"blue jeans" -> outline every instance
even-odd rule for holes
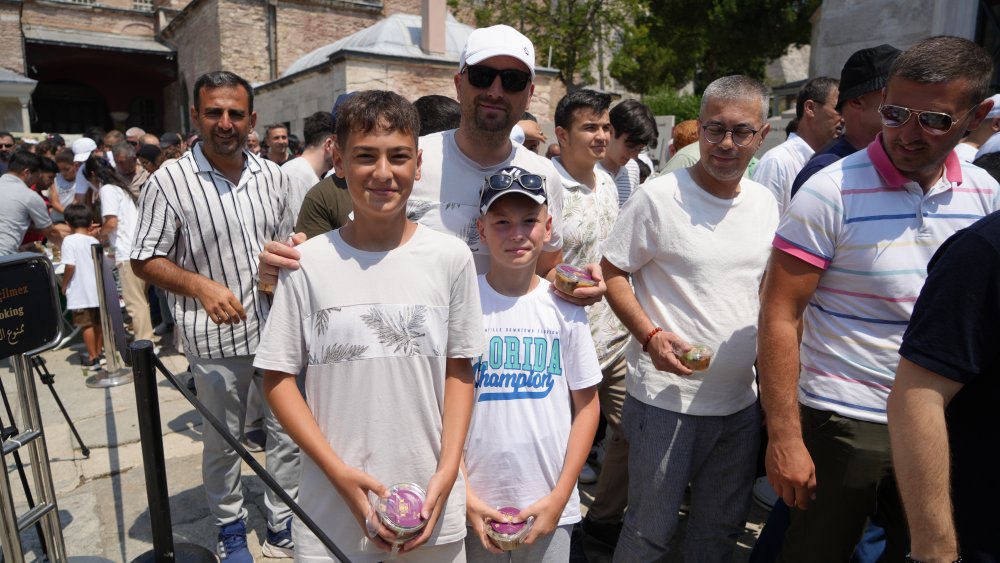
[[[715,563],[733,559],[737,536],[743,532],[750,504],[760,432],[760,410],[757,402],[733,414],[722,416],[697,416],[678,413],[648,405],[628,395],[623,408],[623,426],[629,447],[629,506],[614,557],[614,563],[646,563],[659,560],[665,556],[678,524],[678,512],[687,484],[691,484],[691,503],[683,551],[685,563]]]

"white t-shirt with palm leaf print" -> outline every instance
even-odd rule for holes
[[[483,328],[477,282],[472,257],[466,245],[456,238],[419,225],[411,240],[389,252],[365,252],[349,246],[336,230],[313,238],[298,247],[302,257],[299,270],[282,270],[269,317],[256,353],[255,367],[297,374],[305,365],[307,406],[332,448],[344,462],[370,474],[387,486],[410,481],[426,488],[440,457],[446,359],[473,358],[482,354]],[[373,546],[330,481],[308,456],[303,456],[298,502],[352,561],[364,563],[382,561],[387,555]],[[460,541],[465,535],[464,480],[459,476],[428,546]],[[297,519],[293,525],[297,560],[329,560],[324,547]]]

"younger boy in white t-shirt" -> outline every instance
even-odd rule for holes
[[[69,204],[64,209],[64,218],[73,232],[62,240],[61,254],[64,270],[61,287],[62,291],[66,296],[68,310],[72,313],[74,325],[79,327],[88,353],[83,363],[91,373],[99,371],[100,367],[99,357],[103,348],[103,335],[100,321],[98,292],[94,262],[92,255],[92,246],[100,243],[96,238],[90,235],[93,213],[88,206],[80,204]]]
[[[264,394],[277,418],[302,451],[299,504],[353,562],[362,563],[385,561],[444,563],[465,561],[464,484],[458,471],[473,400],[471,359],[481,354],[483,329],[473,258],[463,241],[406,220],[406,201],[419,174],[420,154],[416,145],[420,121],[413,106],[397,94],[381,91],[358,92],[338,109],[335,170],[346,179],[353,206],[353,219],[341,228],[313,238],[296,248],[302,253],[298,269],[281,271],[271,311],[256,354],[255,367],[265,369]],[[428,492],[420,514],[427,526],[397,552],[387,553],[395,536],[373,517],[368,492],[384,497],[390,485],[415,482]],[[292,526],[296,561],[330,561],[333,556],[297,518]],[[295,374],[306,367],[305,400],[296,385]]]
[[[478,279],[485,326],[485,351],[474,366],[476,400],[464,456],[467,484],[467,513],[472,532],[465,541],[469,562],[496,561],[563,563],[569,561],[571,528],[581,518],[576,481],[588,454],[598,424],[599,410],[597,391],[602,375],[584,309],[557,297],[549,282],[535,274],[535,265],[552,230],[543,177],[512,166],[486,178],[481,197],[481,216],[477,224],[480,238],[489,249],[490,271]],[[505,555],[486,536],[486,519],[502,520],[501,506],[521,509],[514,522],[534,521],[522,546]]]

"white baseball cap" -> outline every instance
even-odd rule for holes
[[[466,66],[477,64],[489,58],[499,56],[508,56],[518,59],[528,67],[532,80],[535,78],[535,53],[533,45],[528,38],[510,26],[504,25],[496,25],[490,27],[476,29],[469,35],[460,59],[460,73]]]
[[[96,142],[87,137],[83,137],[74,141],[71,146],[74,156],[74,162],[86,162],[93,151],[97,149]]]
[[[996,94],[986,99],[993,101],[993,106],[991,110],[987,113],[986,119],[992,119],[1000,117],[1000,94]]]

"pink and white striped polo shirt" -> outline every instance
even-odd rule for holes
[[[1000,202],[997,182],[982,169],[961,161],[953,151],[947,158],[943,177],[927,193],[896,169],[883,148],[880,136],[863,151],[857,152],[816,173],[793,198],[779,226],[773,246],[824,270],[816,291],[806,308],[800,358],[799,400],[802,404],[861,420],[886,423],[886,401],[894,379],[901,339],[926,276],[926,265],[934,253],[949,236],[995,210]]]

